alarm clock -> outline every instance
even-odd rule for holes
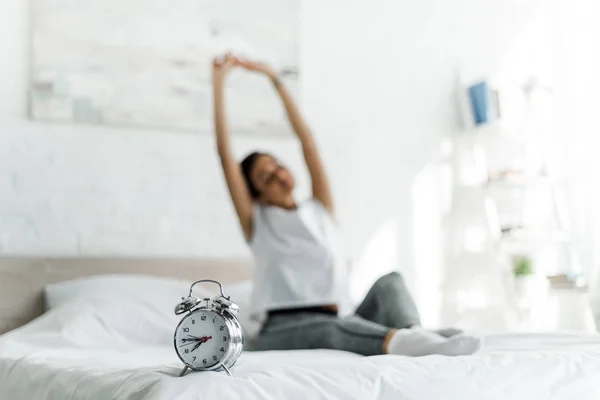
[[[199,371],[212,371],[221,369],[231,375],[230,371],[243,351],[244,337],[242,328],[236,316],[239,311],[239,307],[224,295],[222,285],[217,281],[205,279],[197,281],[192,284],[187,298],[182,297],[182,301],[177,304],[174,311],[176,315],[186,314],[177,325],[174,334],[174,345],[176,353],[185,366],[179,376],[183,376],[188,370]],[[192,296],[193,286],[202,282],[211,282],[217,284],[220,289],[220,295],[212,298],[200,298]]]

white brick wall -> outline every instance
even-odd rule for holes
[[[391,219],[397,219],[399,262],[404,267],[412,265],[411,185],[418,171],[435,156],[439,137],[455,130],[456,120],[453,98],[455,66],[462,63],[476,73],[489,70],[518,26],[517,5],[501,0],[482,2],[478,0],[430,0],[426,2],[391,1],[331,0],[327,2],[304,1],[302,59],[304,109],[319,140],[334,187],[343,233],[350,255],[356,256],[376,229]],[[36,123],[25,120],[28,54],[28,1],[4,1],[0,15],[0,254],[81,254],[239,256],[247,254],[222,179],[210,134],[193,135]],[[300,178],[300,195],[307,193],[306,175],[294,140],[263,140],[235,138],[236,153],[241,155],[254,148],[271,150],[290,165]]]
[[[208,135],[200,136],[139,132],[114,132],[103,129],[80,129],[61,126],[39,126],[23,122],[17,133],[2,133],[0,153],[0,248],[3,253],[78,254],[138,254],[240,256],[246,253],[219,168],[212,139]]]

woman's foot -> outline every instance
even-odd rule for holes
[[[437,334],[446,338],[448,338],[456,336],[464,333],[465,332],[461,330],[456,328],[443,328],[441,329],[433,330],[433,332],[437,333]]]
[[[440,328],[442,329],[430,330],[429,331],[437,334],[445,338],[449,338],[458,335],[465,333],[461,330],[456,328]],[[422,327],[418,325],[415,325],[410,327],[410,329],[422,329]]]
[[[463,335],[457,336],[447,339],[436,333],[420,328],[398,330],[394,333],[389,342],[387,348],[387,353],[391,354],[412,356],[416,357],[436,354],[450,356],[470,355],[475,353],[481,348],[481,341],[478,337]]]
[[[439,354],[449,356],[453,356],[470,355],[474,354],[480,350],[481,346],[481,339],[473,336],[462,335],[460,336],[456,336],[448,339],[444,345],[439,347],[434,350],[438,350],[431,354]]]

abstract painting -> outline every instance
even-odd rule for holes
[[[299,83],[298,53],[300,0],[32,0],[32,35],[30,101],[30,117],[36,120],[198,132],[211,131],[213,110],[212,99],[211,62],[214,57],[227,51],[268,62],[279,70],[292,93],[297,96]],[[278,135],[287,132],[284,110],[273,88],[263,76],[235,69],[227,81],[226,99],[232,132],[265,135]]]

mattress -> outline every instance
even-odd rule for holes
[[[341,351],[321,350],[258,352],[244,352],[232,371],[233,377],[221,372],[193,372],[179,378],[181,364],[170,346],[140,346],[119,343],[112,347],[104,343],[96,347],[75,345],[65,336],[66,332],[25,330],[0,337],[0,399],[7,400],[87,399],[91,400],[128,399],[170,400],[175,399],[263,399],[267,400],[296,399],[428,399],[432,400],[509,399],[600,399],[600,336],[568,334],[487,335],[482,352],[474,356],[456,357],[431,356],[416,358],[388,355],[365,357]]]

